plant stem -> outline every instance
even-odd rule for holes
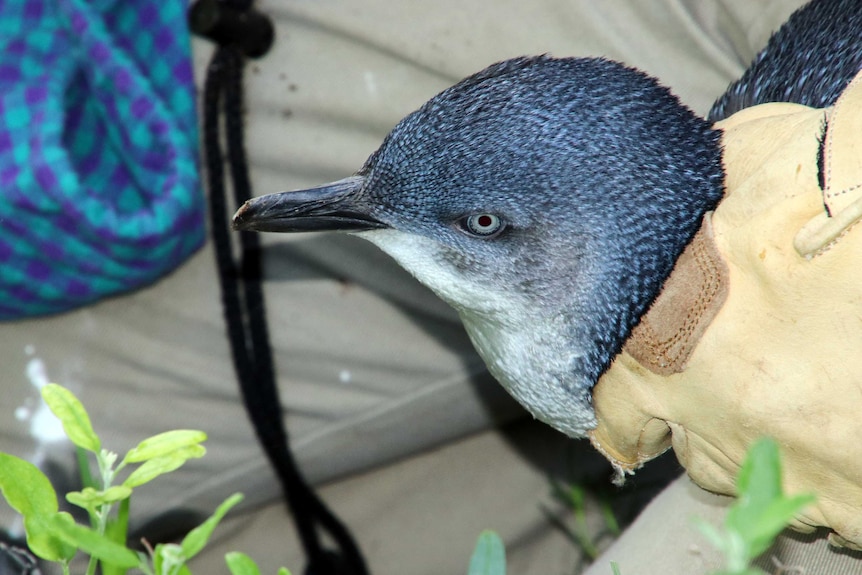
[[[86,574],[89,575],[95,575],[97,563],[98,561],[95,557],[91,555],[89,560]]]
[[[105,491],[110,488],[116,473],[113,466],[116,461],[116,454],[111,453],[103,449],[97,456],[97,461],[102,481],[101,489]],[[106,503],[99,506],[95,513],[96,519],[94,527],[97,532],[101,535],[105,535],[108,519],[112,506],[111,504]],[[86,575],[95,575],[98,563],[98,559],[92,554],[89,559]]]

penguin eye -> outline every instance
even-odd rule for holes
[[[468,216],[461,221],[463,230],[472,235],[484,238],[492,237],[496,235],[503,229],[504,225],[503,221],[497,216],[493,214],[486,214],[476,214]]]

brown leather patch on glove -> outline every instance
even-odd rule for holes
[[[665,376],[681,372],[695,347],[726,299],[728,290],[728,269],[715,244],[711,222],[711,214],[707,214],[700,229],[677,261],[673,271],[666,281],[661,293],[635,328],[624,346],[624,350],[645,367],[657,374]]]

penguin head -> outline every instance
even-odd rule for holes
[[[235,216],[236,228],[269,231],[342,230],[372,241],[459,311],[477,348],[495,375],[524,403],[552,403],[536,397],[551,395],[562,410],[580,409],[582,421],[563,430],[573,435],[583,434],[591,416],[589,391],[617,353],[634,325],[658,293],[678,256],[697,230],[702,217],[722,196],[722,174],[718,135],[655,80],[638,71],[604,59],[554,59],[547,56],[509,60],[492,66],[447,89],[401,121],[355,176],[318,188],[251,199]],[[548,416],[552,406],[526,407],[545,420],[565,418],[565,413]],[[544,369],[547,380],[539,391],[522,389]],[[526,347],[539,357],[510,361],[509,355],[527,354]],[[531,330],[530,338],[512,338],[511,334]]]

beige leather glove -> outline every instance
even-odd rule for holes
[[[832,108],[820,111],[792,104],[768,104],[745,110],[718,124],[724,133],[727,194],[684,254],[661,295],[593,391],[598,423],[591,440],[622,472],[630,472],[671,446],[694,481],[709,491],[733,495],[735,477],[748,446],[761,435],[777,439],[784,461],[784,485],[787,492],[815,492],[818,501],[799,516],[792,527],[808,532],[818,525],[831,528],[831,543],[862,549],[862,226],[855,225],[862,216],[862,72]],[[823,161],[825,190],[818,185],[818,143],[824,123],[828,124]]]

